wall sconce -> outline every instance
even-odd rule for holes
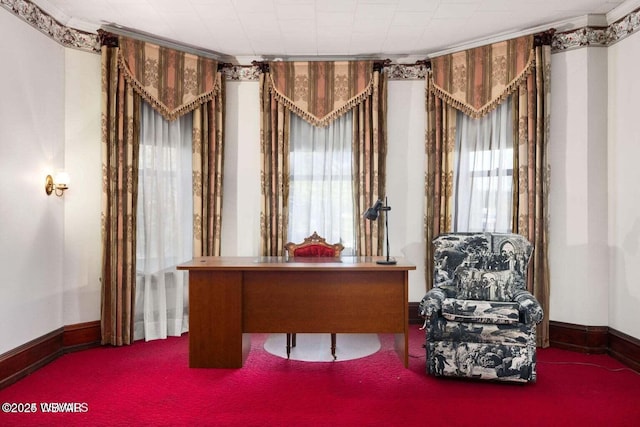
[[[60,172],[56,174],[55,181],[51,175],[46,175],[45,186],[46,195],[50,195],[55,192],[55,195],[60,197],[63,196],[65,190],[69,189],[69,177],[68,173],[64,172]]]

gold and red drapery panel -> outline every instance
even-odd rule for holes
[[[529,35],[476,48],[437,57],[431,60],[432,74],[432,84],[430,89],[440,98],[453,107],[474,118],[479,118],[495,108],[517,89],[519,85],[531,72],[535,64],[535,57],[533,53],[533,47],[534,35]]]
[[[99,30],[102,48],[102,146],[103,176],[102,205],[103,251],[101,321],[103,344],[124,345],[133,343],[133,321],[135,309],[136,253],[136,212],[140,118],[140,105],[143,98],[169,121],[193,110],[193,178],[194,256],[220,255],[220,242],[222,195],[224,123],[224,84],[216,61],[153,45],[149,43],[127,39]]]
[[[119,41],[120,50],[119,65],[126,79],[147,102],[166,119],[170,121],[196,108],[200,105],[213,99],[216,94],[221,88],[217,76],[219,63],[215,60],[167,48],[150,43],[120,36]]]
[[[316,62],[273,62],[269,63],[272,92],[277,101],[282,103],[291,111],[315,126],[324,127],[338,117],[362,102],[372,94],[373,88],[373,61],[346,61],[334,62],[318,61]]]

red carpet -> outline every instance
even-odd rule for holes
[[[124,348],[98,348],[65,355],[26,378],[0,391],[0,403],[4,409],[25,410],[35,404],[35,413],[0,413],[0,426],[67,426],[80,425],[103,426],[157,425],[240,426],[423,426],[444,423],[449,426],[640,426],[640,376],[608,356],[586,355],[555,349],[538,350],[538,383],[526,385],[499,384],[434,378],[426,375],[422,333],[412,324],[410,340],[411,353],[409,369],[405,369],[392,348],[393,337],[381,335],[382,349],[373,355],[352,361],[312,363],[289,361],[269,354],[262,348],[266,335],[253,334],[252,350],[244,367],[238,370],[188,369],[188,336],[150,342],[139,342]],[[43,406],[53,407],[55,403],[63,403],[78,413],[44,413]]]

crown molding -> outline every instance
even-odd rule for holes
[[[552,53],[587,47],[608,47],[626,38],[640,29],[640,8],[636,8],[631,12],[627,13],[622,17],[613,22],[608,21],[610,17],[617,16],[616,14],[607,15],[608,26],[586,26],[573,30],[561,32],[555,32],[552,43]]]
[[[453,47],[426,55],[420,59],[427,59],[527,35],[538,33],[552,28],[556,30],[552,43],[552,53],[560,52],[583,47],[607,47],[635,33],[640,27],[640,0],[630,0],[623,3],[605,15],[586,15],[556,22],[516,32],[507,32]],[[85,22],[69,18],[51,0],[0,0],[0,5],[63,46],[96,53],[100,53],[100,45],[97,34],[98,24]],[[176,42],[172,42],[136,31],[112,25],[107,25],[102,27],[117,34],[141,39],[223,61],[232,62],[232,57],[216,52],[207,51]],[[411,79],[423,79],[426,73],[426,66],[396,63],[385,68],[389,78],[394,80]],[[234,65],[223,69],[228,80],[257,80],[256,68],[252,66]],[[398,57],[398,62],[405,62],[410,57]],[[45,12],[41,7],[46,7],[49,12]],[[301,58],[288,58],[293,61]]]
[[[32,2],[28,0],[0,0],[0,5],[32,26],[65,47],[73,48],[88,51],[95,53],[100,51],[100,46],[97,35],[87,32],[78,30],[67,26],[45,12]]]

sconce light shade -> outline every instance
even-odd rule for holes
[[[68,173],[64,172],[60,172],[56,174],[55,182],[51,175],[47,175],[45,179],[45,191],[47,195],[51,195],[53,193],[60,197],[64,194],[64,191],[68,189],[70,180]]]
[[[70,179],[69,174],[63,171],[56,173],[55,179],[55,183],[57,188],[62,188],[67,189],[69,185],[70,181]]]

